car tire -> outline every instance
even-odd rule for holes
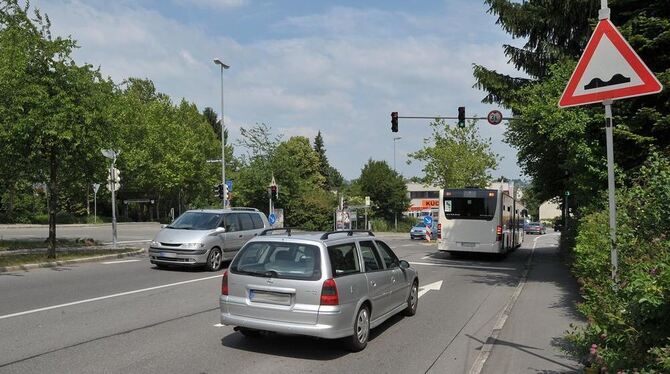
[[[416,314],[418,303],[418,282],[419,281],[415,280],[412,285],[407,301],[407,307],[403,311],[403,316],[413,316]]]
[[[350,351],[357,352],[361,351],[367,346],[370,330],[370,315],[369,308],[364,305],[359,310],[356,316],[354,323],[354,334],[348,338],[347,347]]]
[[[261,336],[261,331],[253,329],[239,327],[238,330],[245,338],[260,338]]]
[[[222,251],[217,247],[213,247],[210,251],[209,255],[208,255],[205,267],[209,271],[217,271],[220,269],[223,262],[223,258]]]

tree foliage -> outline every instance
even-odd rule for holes
[[[373,207],[372,209],[375,215],[389,221],[393,220],[396,214],[405,211],[409,204],[409,200],[406,185],[401,175],[395,171],[384,161],[377,161],[370,159],[362,169],[360,177],[353,183],[353,188],[354,194],[361,196],[370,196]]]
[[[486,187],[491,180],[490,171],[497,167],[499,156],[491,151],[491,140],[482,138],[478,132],[476,122],[472,121],[463,128],[448,125],[445,120],[436,120],[430,124],[432,131],[432,137],[424,139],[424,147],[418,151],[408,154],[409,158],[421,163],[424,174],[423,183],[452,188],[462,188],[471,186],[480,187]]]

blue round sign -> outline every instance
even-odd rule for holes
[[[273,213],[271,213],[268,217],[268,222],[272,225],[274,225],[276,222],[276,215]]]
[[[424,216],[423,219],[424,224],[427,225],[432,225],[433,220],[431,216]]]

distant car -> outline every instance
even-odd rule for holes
[[[290,228],[278,236],[277,229],[271,229],[248,242],[238,253],[223,276],[220,299],[221,323],[232,326],[246,337],[257,337],[264,331],[312,336],[330,339],[344,338],[351,351],[360,351],[366,347],[371,330],[399,312],[412,317],[417,311],[419,282],[417,272],[404,260],[399,260],[389,246],[371,233],[352,230],[323,233],[309,233],[291,234]]]
[[[427,226],[423,222],[418,223],[410,229],[410,239],[426,239],[426,233],[428,230]],[[436,239],[437,235],[437,223],[433,222],[431,229],[431,240]]]
[[[231,260],[240,248],[249,240],[270,227],[265,214],[253,208],[232,208],[228,209],[190,210],[181,215],[173,222],[162,229],[156,236],[150,244],[149,253],[150,262],[158,267],[164,267],[169,265],[194,267],[199,266],[204,266],[211,271],[219,270],[224,261]]]
[[[525,233],[528,234],[540,234],[538,235],[546,234],[546,228],[542,223],[538,222],[529,222],[525,227]]]

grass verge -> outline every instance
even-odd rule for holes
[[[57,257],[54,259],[47,258],[46,253],[28,254],[23,254],[0,256],[0,267],[4,267],[48,262],[61,261],[106,255],[130,252],[138,249],[136,248],[127,248],[123,249],[107,249],[86,251],[66,252],[57,253]]]

